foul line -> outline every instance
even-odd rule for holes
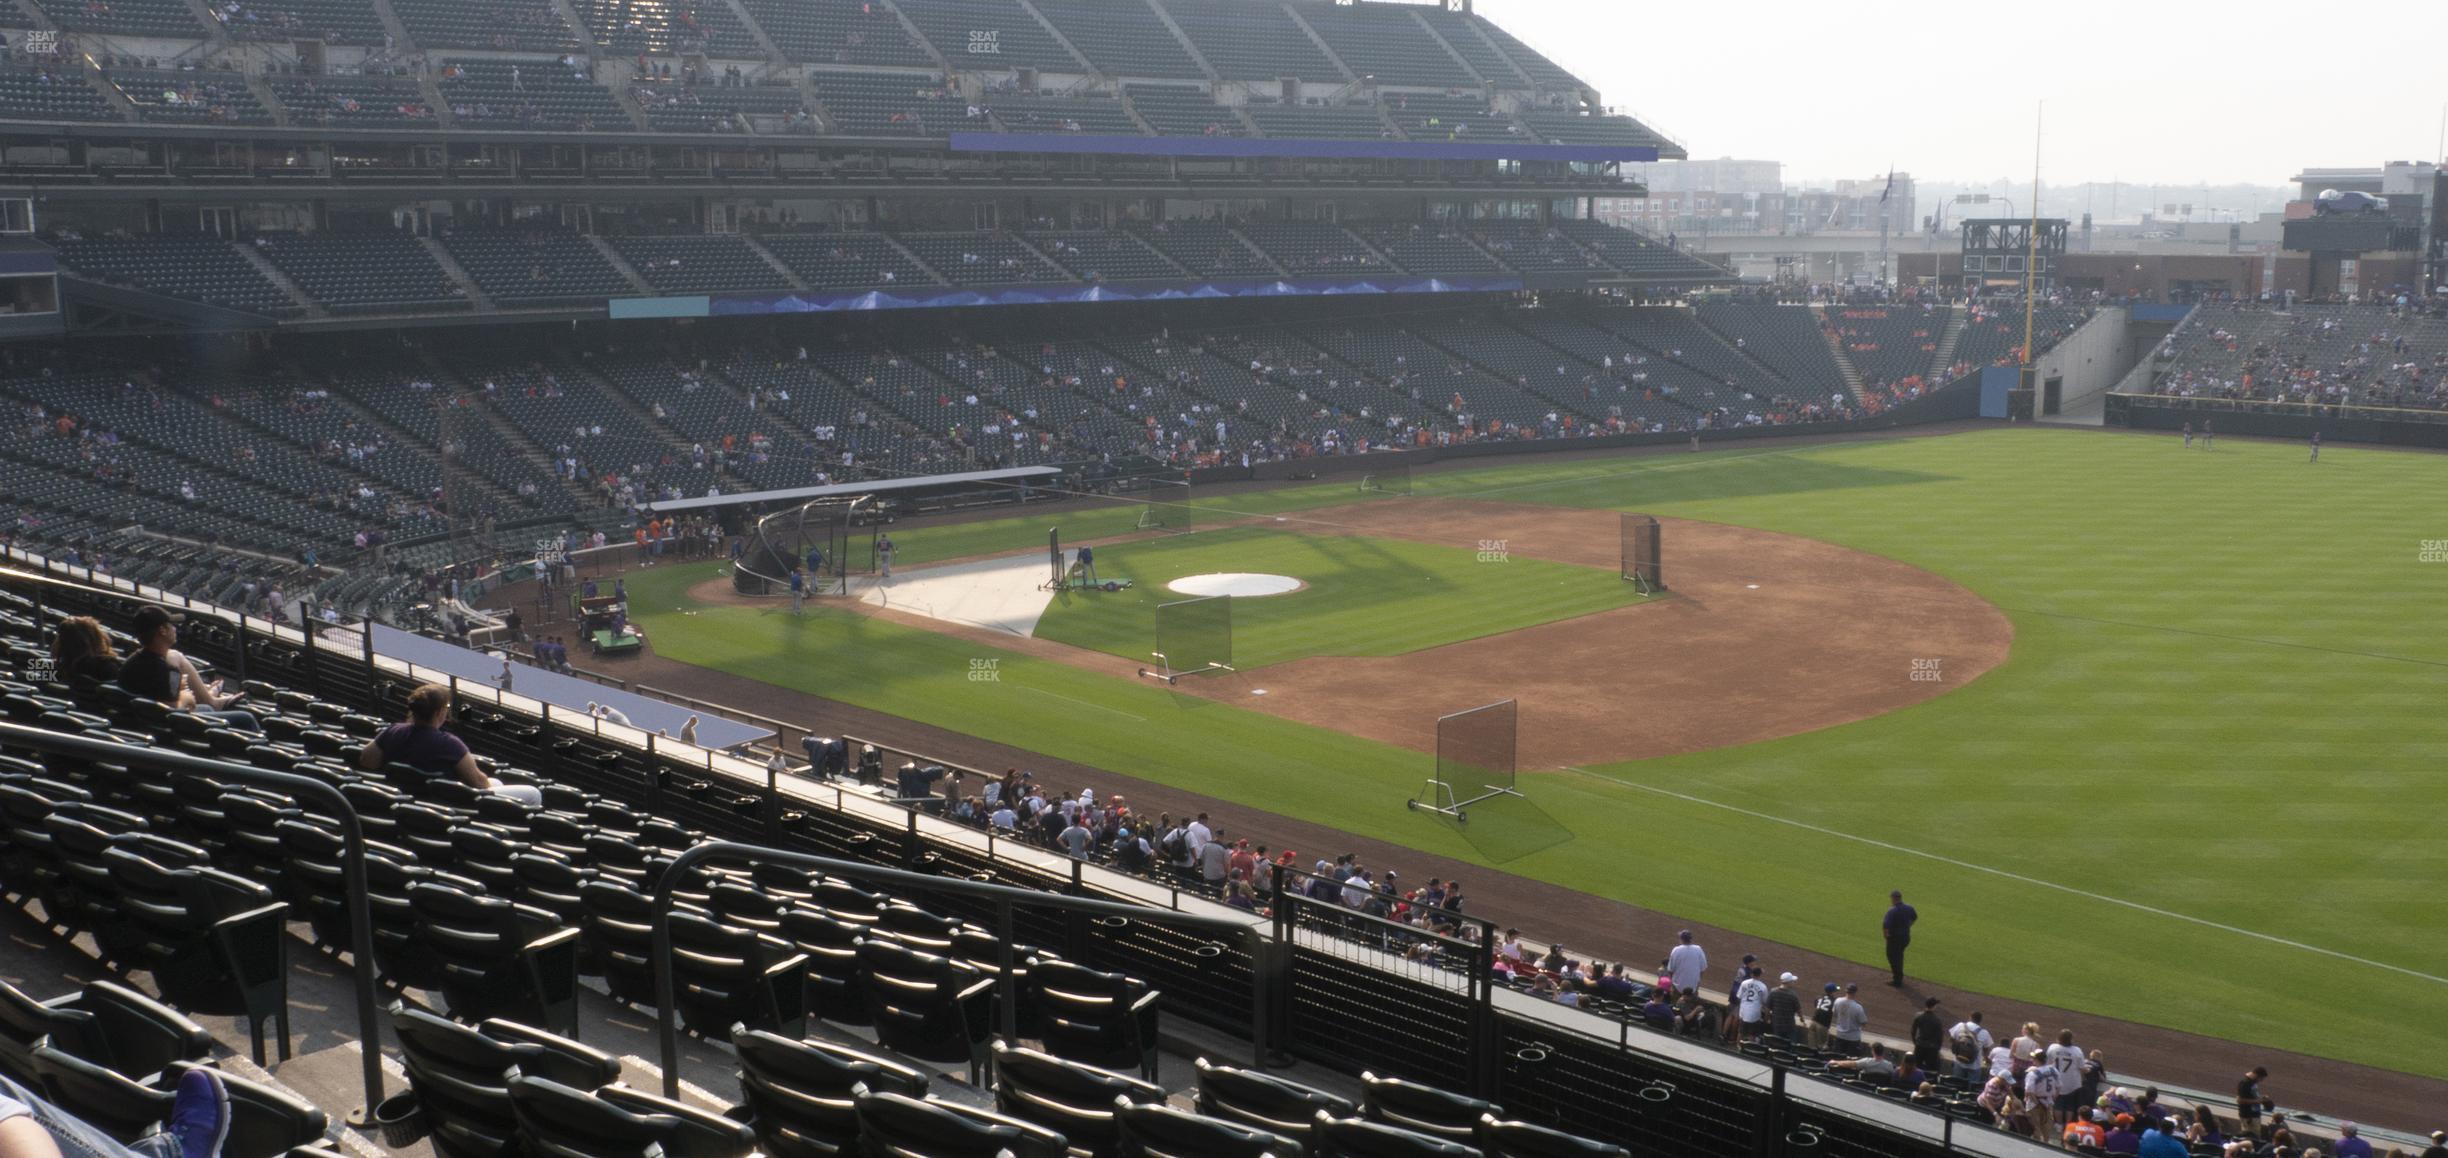
[[[1118,715],[1143,723],[1147,722],[1145,718],[1131,713],[1052,692],[1025,684],[1014,684],[1021,690],[1052,697],[1085,707]]]
[[[2154,915],[2178,920],[2348,962],[2368,966],[2447,986],[2448,978],[2185,914],[1917,849],[1632,781],[1603,776],[1579,767],[1569,767],[1571,771],[1691,803],[1707,806],[1816,833],[2049,889]]]

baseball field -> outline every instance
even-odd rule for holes
[[[1864,906],[1903,886],[1924,914],[1913,971],[1937,983],[2436,1077],[2448,1070],[2432,1039],[2448,1010],[2448,844],[2438,840],[2448,768],[2448,639],[2435,629],[2448,596],[2448,456],[2331,447],[2315,465],[2297,445],[2231,442],[2208,451],[2145,435],[2018,429],[1831,445],[1752,445],[1695,455],[1532,462],[1419,474],[1411,497],[1363,496],[1347,481],[1201,499],[1192,535],[1137,534],[1123,511],[1067,522],[1065,542],[1099,540],[1100,573],[1135,586],[1056,598],[1025,640],[830,602],[794,619],[785,605],[726,597],[713,564],[666,566],[628,576],[634,610],[662,658],[696,664],[1855,960],[1872,959]],[[1521,699],[1523,801],[1491,801],[1462,826],[1404,809],[1427,773],[1433,716],[1505,695]],[[1134,677],[1168,580],[1215,571],[1283,573],[1303,589],[1235,603],[1236,672],[1168,686]],[[895,530],[901,568],[1043,549],[1044,515]],[[1645,599],[1618,577],[1615,511],[1664,517],[1668,594]]]

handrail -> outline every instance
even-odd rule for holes
[[[659,1055],[665,1097],[680,1097],[679,1051],[674,956],[670,919],[677,889],[689,870],[708,861],[725,860],[741,864],[782,864],[836,875],[990,900],[996,906],[1001,1030],[1011,1038],[1018,996],[1012,958],[1014,908],[1023,903],[1083,914],[1188,926],[1243,938],[1253,962],[1263,962],[1264,921],[1225,919],[940,876],[737,842],[715,841],[697,844],[681,852],[664,870],[654,889],[652,965],[656,972]],[[1265,1069],[1269,1053],[1266,1020],[1262,1014],[1252,1020],[1254,1066]],[[1261,963],[1252,972],[1254,1010],[1265,1009],[1265,968]]]
[[[358,812],[335,786],[309,777],[169,751],[100,740],[0,721],[0,746],[18,746],[51,753],[265,785],[327,804],[340,825],[344,841],[343,869],[351,933],[351,952],[356,993],[365,1104],[347,1116],[350,1124],[363,1127],[384,1097],[370,905],[366,867],[366,840]]]

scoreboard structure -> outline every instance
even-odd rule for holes
[[[2025,282],[2028,267],[2035,294],[2045,294],[2054,287],[2062,259],[2068,251],[2069,220],[2061,218],[1974,218],[1961,221],[1962,283],[1967,290],[1998,288],[2019,290]]]

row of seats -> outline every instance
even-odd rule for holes
[[[1473,14],[1313,3],[1288,6],[1229,0],[1158,0],[1180,35],[1144,3],[1095,4],[1085,0],[1051,0],[1032,13],[1012,0],[916,0],[893,7],[856,0],[742,0],[754,32],[728,2],[651,3],[646,0],[580,0],[573,7],[582,26],[573,29],[547,0],[474,5],[462,0],[396,0],[394,9],[414,48],[566,53],[590,42],[615,54],[701,52],[719,61],[763,58],[758,30],[794,64],[932,68],[939,58],[958,71],[991,72],[1027,68],[1062,74],[1093,72],[1110,78],[1208,80],[1191,47],[1221,79],[1271,82],[1287,75],[1325,84],[1370,75],[1389,85],[1576,90],[1573,78],[1510,35]],[[337,0],[264,0],[213,8],[220,31],[236,39],[383,46],[391,39],[373,10]],[[202,40],[207,32],[180,0],[36,0],[46,16],[67,31]],[[1340,68],[1319,49],[1311,30],[1342,60]]]

